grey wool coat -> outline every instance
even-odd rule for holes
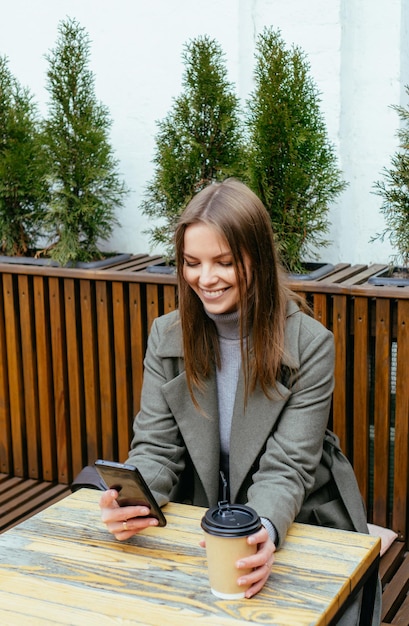
[[[333,387],[334,346],[332,334],[320,323],[299,310],[294,302],[288,303],[285,339],[285,350],[289,357],[283,366],[277,389],[270,400],[259,388],[252,393],[244,407],[244,386],[242,372],[239,377],[232,423],[230,449],[230,494],[232,502],[245,503],[254,508],[260,516],[271,520],[278,532],[278,547],[283,543],[289,527],[299,512],[306,497],[313,487],[315,471],[321,459],[323,441],[328,419]],[[134,434],[127,462],[137,466],[162,506],[170,500],[184,502],[207,507],[216,505],[219,497],[219,459],[220,451],[216,373],[208,379],[204,391],[195,393],[201,410],[196,409],[188,391],[184,369],[181,331],[178,312],[174,311],[155,320],[151,329],[145,360],[145,369],[140,411],[134,420]]]

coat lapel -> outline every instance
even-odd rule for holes
[[[214,377],[207,382],[205,392],[196,394],[198,403],[204,413],[198,411],[194,406],[187,388],[185,372],[181,372],[177,377],[165,384],[163,391],[170,409],[175,418],[188,450],[190,456],[202,483],[209,502],[217,501],[218,496],[219,478],[220,448],[217,393]]]
[[[209,502],[217,501],[219,484],[220,445],[219,432],[217,390],[215,376],[211,377],[207,382],[203,393],[197,392],[197,401],[203,412],[198,411],[192,401],[187,385],[184,367],[181,329],[178,314],[175,312],[168,315],[173,315],[174,320],[162,336],[158,346],[158,356],[162,358],[167,378],[167,382],[163,385],[162,390],[171,411],[176,421]]]
[[[252,467],[265,444],[279,416],[282,409],[290,394],[288,389],[278,382],[278,388],[274,395],[274,400],[268,399],[261,390],[256,390],[249,398],[246,409],[244,409],[244,381],[241,373],[239,380],[235,402],[231,432],[230,451],[230,488],[232,502],[236,499],[240,488],[249,473],[253,473],[259,468]]]
[[[244,408],[244,380],[242,372],[239,379],[235,402],[232,425],[230,447],[230,483],[231,497],[233,501],[237,496],[241,486],[249,473],[257,471],[257,467],[252,468],[272,431],[281,412],[291,393],[280,381],[276,381],[277,389],[271,391],[271,399],[267,398],[260,388],[250,395],[246,408]],[[292,316],[300,310],[295,302],[289,301],[287,307],[287,322],[285,334],[285,351],[282,364],[297,369],[299,365],[298,349],[299,333],[299,316]]]

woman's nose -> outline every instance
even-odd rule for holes
[[[200,279],[200,283],[203,285],[207,285],[214,284],[218,279],[213,265],[202,264],[201,268]]]

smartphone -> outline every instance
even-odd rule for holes
[[[153,517],[159,520],[159,526],[165,526],[167,522],[165,517],[160,507],[156,501],[150,489],[137,468],[131,465],[99,459],[95,461],[95,468],[104,482],[107,488],[114,489],[119,493],[117,501],[120,506],[131,506],[136,505],[149,507],[150,511],[148,517]]]

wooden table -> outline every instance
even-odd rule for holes
[[[83,489],[0,535],[0,623],[9,626],[15,625],[60,624],[95,626],[134,624],[145,625],[175,625],[242,626],[247,623],[301,626],[330,624],[340,608],[371,572],[376,578],[380,539],[369,536],[299,524],[292,525],[284,546],[276,555],[276,562],[269,580],[263,591],[250,600],[226,601],[213,597],[208,584],[205,551],[198,545],[201,537],[200,520],[205,509],[184,505],[170,504],[163,508],[169,524],[163,529],[149,529],[125,543],[116,541],[103,526],[97,504],[100,494],[95,491]]]

